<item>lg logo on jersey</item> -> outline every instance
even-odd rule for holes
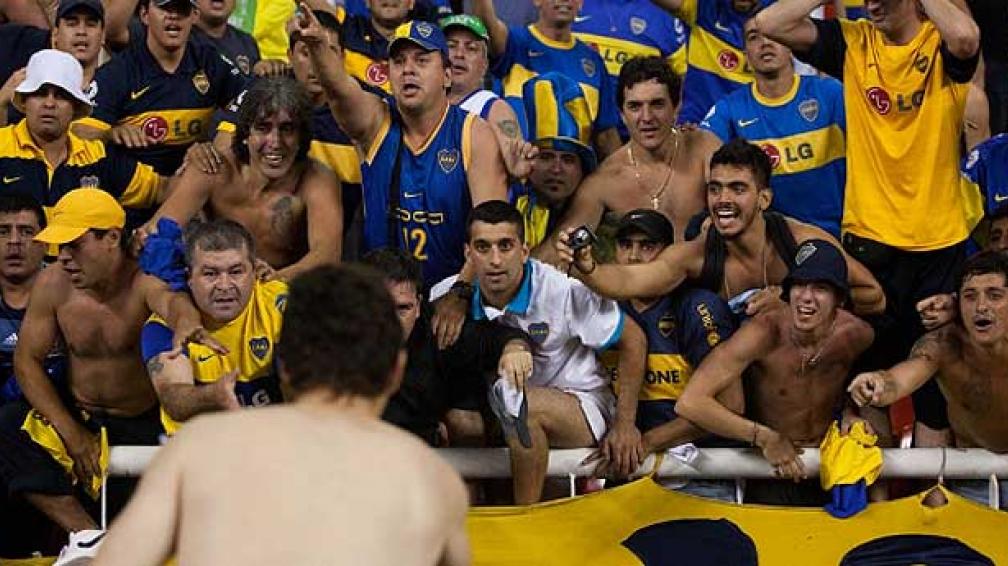
[[[887,115],[893,110],[894,103],[889,93],[880,87],[872,87],[866,90],[866,98],[875,111],[881,115]],[[925,90],[918,90],[909,95],[901,93],[896,95],[895,107],[898,112],[909,112],[922,106],[925,94]]]
[[[186,121],[179,119],[174,120],[171,124],[163,117],[159,116],[151,116],[144,120],[141,126],[145,135],[151,140],[155,142],[162,142],[171,135],[172,139],[178,139],[193,138],[198,136],[203,132],[202,120],[190,120]]]

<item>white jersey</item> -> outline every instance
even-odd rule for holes
[[[533,342],[533,374],[527,383],[534,386],[554,388],[577,395],[596,438],[600,438],[613,407],[608,378],[596,355],[614,345],[620,338],[624,322],[624,315],[615,301],[601,297],[577,280],[569,277],[549,265],[534,259],[526,261],[523,280],[515,296],[502,311],[483,302],[477,280],[471,308],[474,320],[487,319],[524,330]],[[457,277],[451,277],[436,285],[431,292],[431,301],[445,294]]]

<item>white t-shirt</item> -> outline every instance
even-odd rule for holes
[[[476,281],[471,310],[474,319],[487,319],[524,330],[533,342],[533,374],[529,381],[530,385],[554,388],[566,391],[593,391],[608,385],[608,378],[595,354],[609,348],[620,339],[624,322],[623,314],[615,301],[601,297],[577,280],[569,277],[549,265],[534,259],[526,261],[523,280],[516,295],[503,310],[484,304]],[[453,276],[435,285],[431,291],[431,300],[435,300],[446,293],[458,276]]]

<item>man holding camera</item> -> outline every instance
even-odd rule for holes
[[[470,315],[474,320],[488,319],[526,331],[533,343],[533,364],[531,371],[510,381],[498,380],[491,389],[491,405],[504,426],[511,457],[516,504],[529,504],[541,500],[550,448],[575,448],[599,445],[606,457],[622,468],[635,469],[644,456],[640,433],[635,426],[637,397],[643,377],[646,348],[644,333],[633,320],[627,320],[614,301],[603,299],[577,281],[530,257],[528,245],[524,244],[522,215],[504,201],[489,201],[474,207],[469,220],[465,254],[477,274],[475,284],[469,289]],[[620,349],[620,401],[613,416],[614,402],[609,383],[595,353],[613,347]],[[432,300],[448,292],[461,293],[454,276],[436,285],[431,292]]]

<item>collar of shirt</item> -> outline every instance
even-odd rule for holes
[[[13,134],[20,150],[26,153],[32,153],[36,158],[44,160],[44,152],[34,141],[28,129],[27,117],[14,127]],[[84,141],[71,132],[73,131],[67,131],[69,147],[65,163],[72,163],[72,158],[86,152]]]
[[[494,320],[506,312],[521,315],[525,315],[529,309],[532,289],[532,279],[533,265],[531,260],[527,260],[523,267],[524,272],[522,281],[517,293],[506,306],[503,310],[484,304],[480,291],[478,278],[474,284],[474,290],[471,309],[473,318],[477,320],[485,319]]]

